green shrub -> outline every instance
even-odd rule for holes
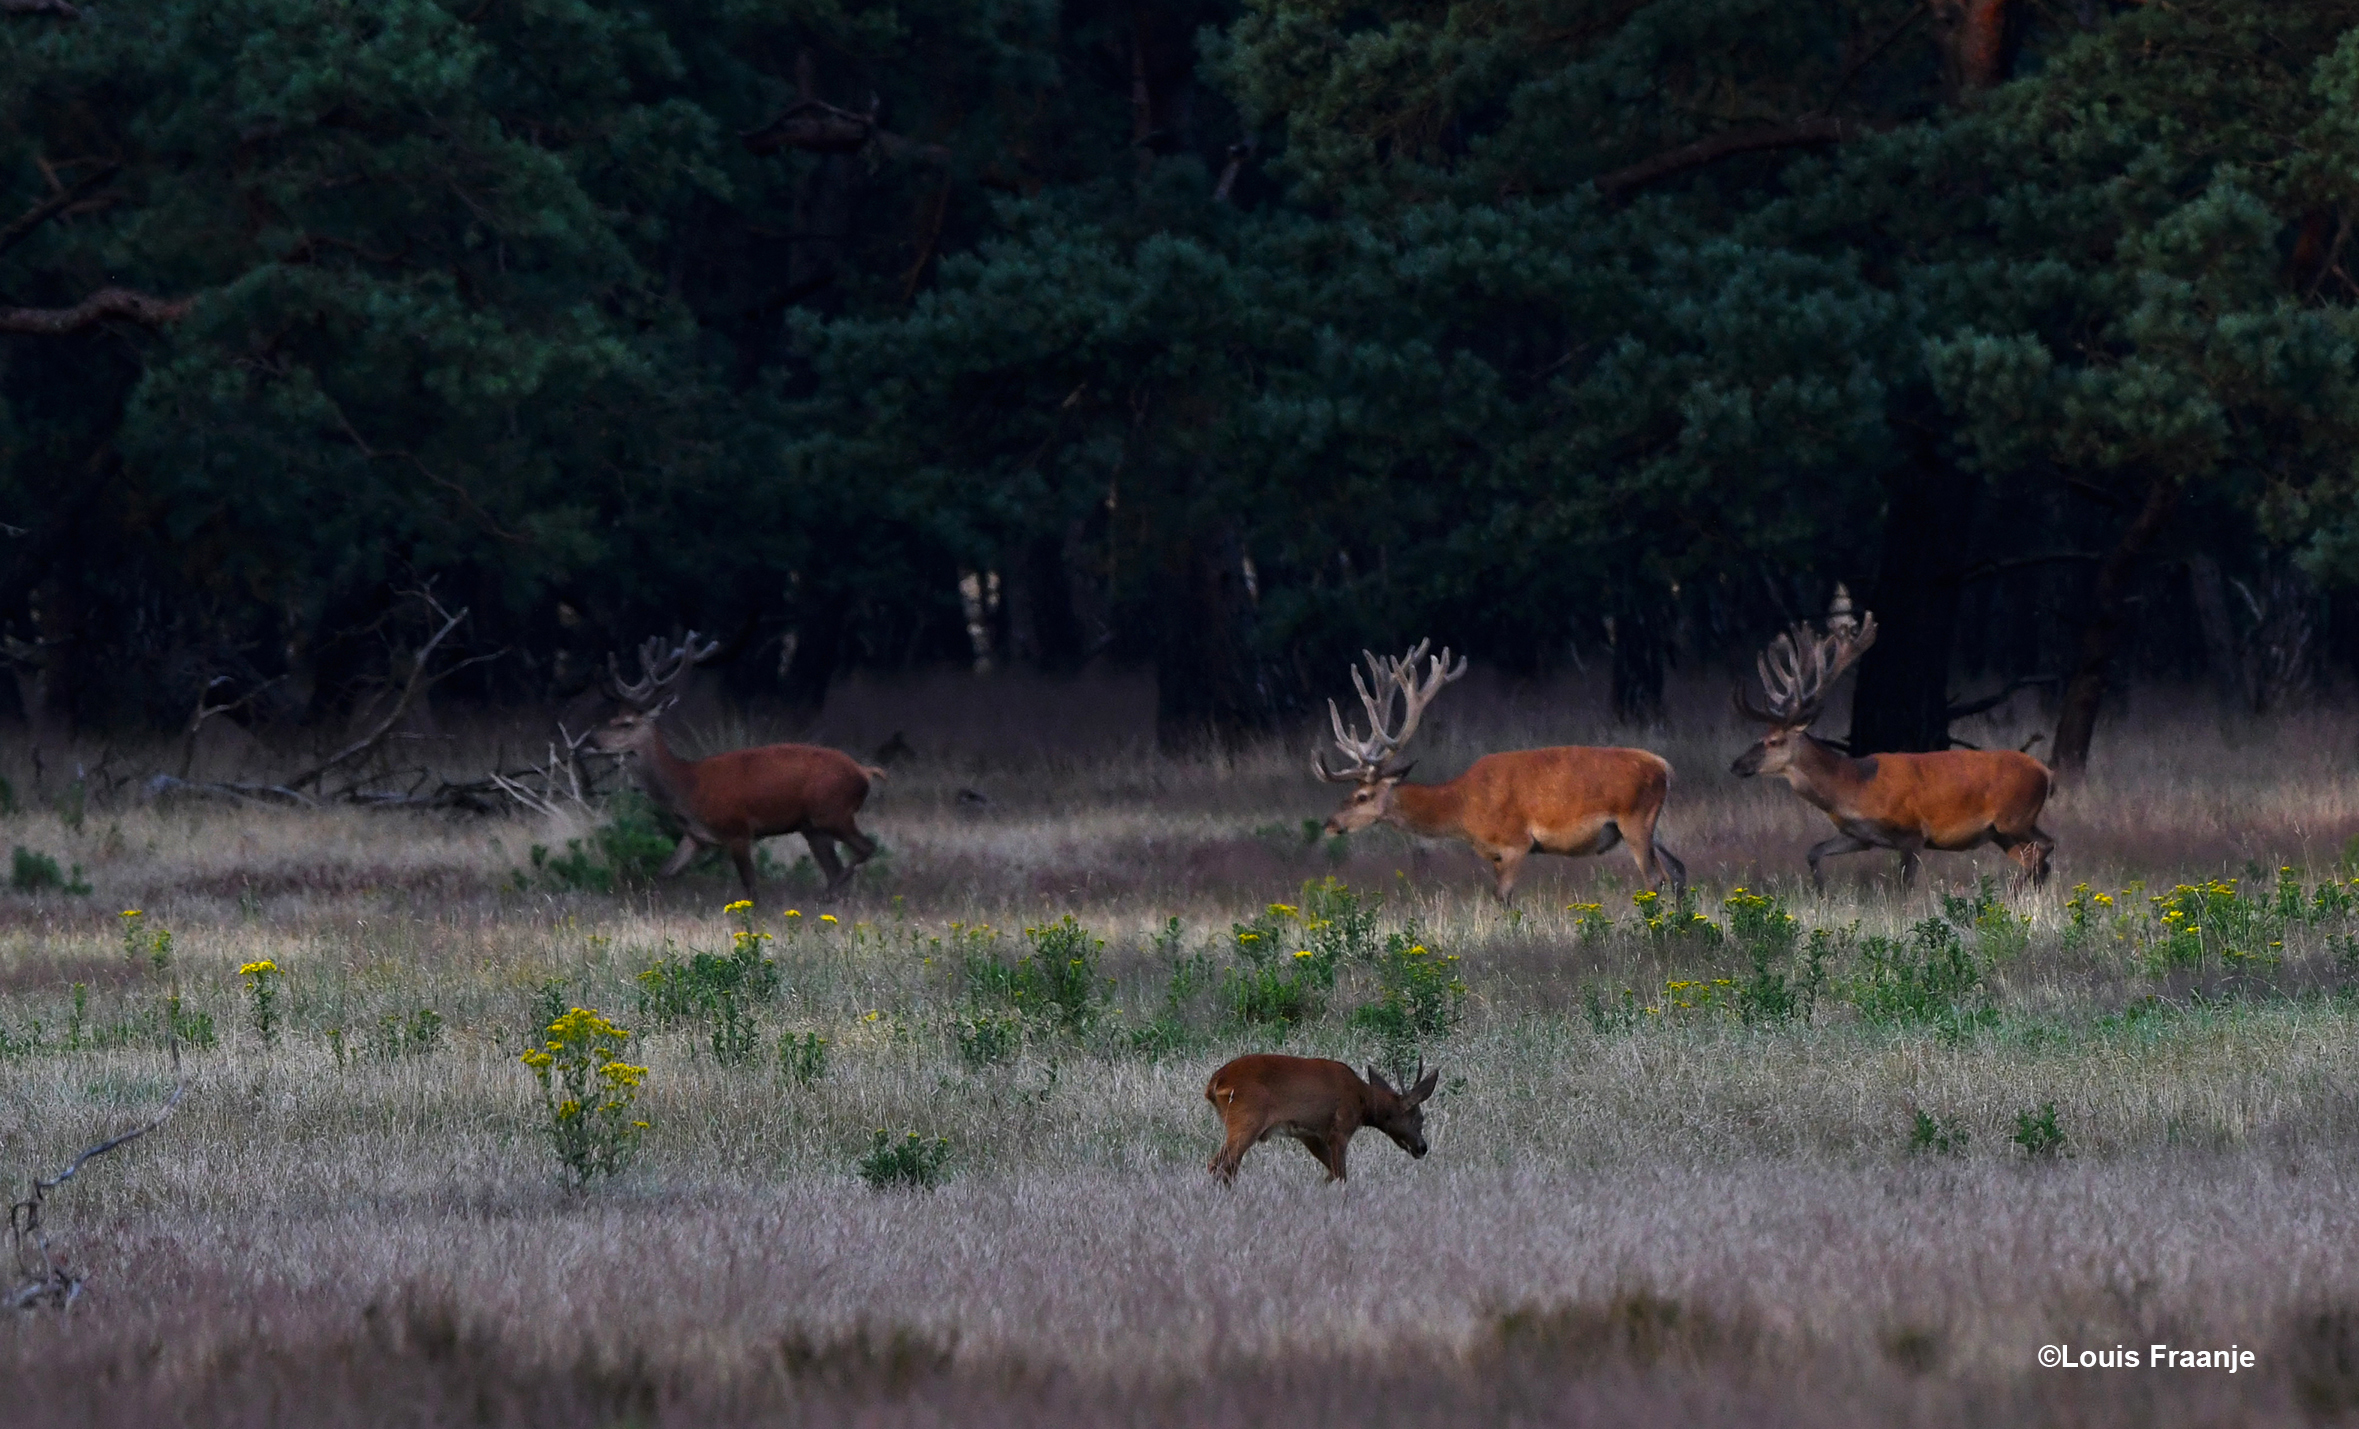
[[[814,1085],[825,1077],[829,1041],[814,1032],[806,1032],[798,1036],[791,1032],[781,1036],[777,1046],[780,1074],[789,1082],[799,1086]]]
[[[1723,939],[1722,929],[1695,908],[1696,890],[1679,889],[1673,901],[1667,903],[1654,890],[1642,890],[1632,895],[1642,929],[1651,940],[1661,944],[1675,938],[1692,940],[1705,947],[1716,947]]]
[[[92,893],[92,885],[85,881],[81,864],[72,865],[70,876],[60,868],[58,861],[49,854],[18,845],[13,848],[10,884],[15,891],[28,893],[53,890],[76,896],[83,896]]]
[[[880,1127],[870,1150],[858,1163],[858,1173],[872,1188],[880,1190],[897,1187],[932,1190],[947,1178],[950,1148],[946,1137],[927,1141],[914,1129],[898,1140]]]
[[[1460,975],[1458,955],[1437,953],[1424,944],[1414,924],[1389,936],[1384,952],[1377,962],[1379,989],[1377,999],[1353,1011],[1351,1025],[1377,1038],[1382,1065],[1400,1077],[1419,1061],[1425,1039],[1447,1035],[1460,1021],[1468,989]]]
[[[996,938],[965,934],[964,973],[970,998],[995,1002],[1068,1031],[1084,1031],[1103,1013],[1107,984],[1099,970],[1099,954],[1105,943],[1068,914],[1057,922],[1027,928],[1024,933],[1031,950],[1012,964],[999,954]]]
[[[2017,1114],[2015,1132],[2011,1140],[2032,1159],[2054,1159],[2062,1153],[2067,1137],[2057,1124],[2054,1102],[2043,1103],[2036,1113],[2027,1109]]]
[[[1022,1038],[1022,1023],[1017,1017],[982,1013],[955,1020],[953,1029],[962,1057],[968,1065],[978,1068],[1010,1060],[1020,1051]]]
[[[1584,1012],[1593,1032],[1600,1036],[1635,1031],[1640,1015],[1635,989],[1623,988],[1618,1001],[1610,998],[1595,985],[1585,987],[1583,996]]]
[[[724,913],[737,919],[739,926],[732,930],[732,949],[726,954],[697,952],[687,957],[669,955],[638,973],[640,1013],[667,1024],[694,1018],[708,1022],[708,1042],[718,1065],[735,1066],[751,1063],[758,1051],[758,1035],[751,1007],[776,1001],[782,978],[774,960],[764,956],[763,946],[772,936],[753,928],[751,901],[739,900],[726,905]]]
[[[1775,896],[1750,892],[1740,885],[1723,900],[1729,936],[1748,957],[1748,976],[1735,988],[1735,1006],[1741,1020],[1749,1025],[1809,1019],[1825,980],[1825,964],[1832,948],[1832,935],[1823,929],[1811,932],[1809,951],[1797,976],[1791,976],[1777,965],[1792,958],[1801,935],[1800,923]]]
[[[1913,1154],[1936,1154],[1946,1156],[1964,1156],[1970,1141],[1970,1132],[1961,1118],[1953,1116],[1937,1118],[1926,1111],[1919,1110],[1914,1113],[1909,1148]]]
[[[548,846],[536,843],[530,847],[529,858],[543,885],[561,891],[612,893],[615,885],[613,871],[586,849],[582,838],[567,839],[565,853],[552,855]],[[516,879],[519,886],[528,886],[520,871]]]
[[[444,1018],[431,1009],[420,1007],[407,1016],[389,1013],[380,1018],[371,1040],[371,1049],[378,1061],[391,1062],[406,1056],[423,1056],[431,1054],[440,1044],[445,1028]]]
[[[1860,943],[1867,970],[1853,989],[1853,1000],[1864,1020],[1891,1025],[1940,1024],[1955,1031],[1987,1020],[1983,974],[1953,925],[1942,918],[1928,918],[1913,925],[1906,942],[1871,935]]]

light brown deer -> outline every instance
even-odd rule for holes
[[[1331,837],[1383,822],[1417,835],[1465,841],[1491,865],[1499,900],[1509,904],[1525,858],[1533,852],[1572,856],[1597,855],[1627,841],[1642,879],[1658,887],[1666,874],[1678,892],[1686,888],[1686,869],[1655,837],[1672,769],[1659,755],[1639,749],[1565,746],[1481,756],[1455,780],[1432,785],[1404,783],[1413,763],[1387,766],[1412,736],[1435,693],[1468,669],[1463,659],[1452,669],[1449,650],[1429,659],[1423,641],[1404,658],[1385,658],[1363,651],[1376,692],[1354,667],[1352,675],[1371,729],[1365,737],[1351,734],[1333,700],[1329,702],[1334,741],[1349,763],[1333,771],[1314,753],[1313,768],[1323,780],[1359,786],[1324,826]],[[1402,709],[1397,729],[1392,720],[1396,700]]]
[[[1273,1054],[1251,1054],[1231,1060],[1212,1075],[1204,1094],[1221,1115],[1227,1135],[1207,1169],[1224,1184],[1232,1183],[1245,1153],[1255,1144],[1281,1133],[1298,1139],[1326,1170],[1330,1181],[1345,1180],[1347,1148],[1352,1137],[1363,1125],[1379,1130],[1416,1159],[1426,1156],[1422,1107],[1435,1089],[1440,1071],[1423,1074],[1406,1092],[1396,1091],[1373,1066],[1364,1081],[1344,1062]]]
[[[1901,852],[1903,885],[1914,882],[1921,849],[1961,851],[1996,842],[2019,866],[2018,878],[2044,883],[2055,841],[2036,822],[2053,785],[2048,766],[2021,752],[1960,750],[1849,756],[1808,734],[1834,682],[1872,646],[1877,634],[1872,612],[1853,621],[1848,597],[1840,592],[1824,634],[1800,622],[1771,642],[1756,663],[1767,707],[1753,706],[1741,684],[1734,694],[1738,713],[1771,728],[1730,766],[1739,776],[1782,775],[1803,799],[1826,813],[1839,832],[1809,849],[1807,857],[1816,888],[1824,891],[1824,857],[1882,847]]]
[[[625,685],[610,655],[605,691],[625,707],[592,735],[593,748],[636,756],[638,780],[650,799],[680,822],[684,835],[658,876],[675,876],[705,847],[727,851],[750,899],[757,896],[753,844],[766,837],[802,834],[832,893],[875,852],[876,845],[854,822],[873,780],[884,778],[884,770],[861,764],[837,750],[802,744],[774,744],[687,761],[669,750],[657,721],[677,699],[677,687],[690,670],[720,648],[717,639],[699,646],[694,631],[668,652],[659,638],[646,641],[640,651],[642,678]],[[851,854],[849,866],[839,863],[833,846],[840,841]]]

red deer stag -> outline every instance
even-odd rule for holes
[[[674,877],[705,847],[726,849],[751,900],[756,893],[753,845],[762,838],[800,833],[833,892],[877,847],[854,823],[872,782],[885,774],[836,750],[801,744],[775,744],[686,761],[670,751],[658,726],[659,717],[677,700],[677,687],[689,671],[720,648],[717,639],[699,646],[693,630],[682,644],[666,652],[662,640],[650,639],[641,648],[642,679],[625,685],[611,655],[605,691],[625,707],[592,735],[592,745],[605,752],[636,754],[639,782],[652,800],[681,823],[684,835],[658,876]],[[849,867],[839,863],[833,845],[839,841],[852,853]]]
[[[1961,750],[1848,757],[1808,733],[1832,685],[1873,643],[1877,634],[1872,612],[1854,622],[1847,596],[1840,593],[1823,636],[1800,622],[1771,642],[1756,663],[1768,707],[1754,707],[1740,684],[1734,695],[1738,713],[1771,728],[1731,764],[1732,773],[1782,775],[1803,799],[1826,813],[1839,832],[1809,849],[1807,857],[1816,888],[1824,890],[1822,858],[1874,848],[1899,850],[1904,885],[1914,881],[1921,848],[1962,852],[1995,841],[2020,867],[2019,877],[2044,883],[2054,840],[2035,823],[2053,786],[2049,768],[2021,752]]]
[[[1227,1135],[1207,1169],[1224,1184],[1232,1183],[1245,1153],[1257,1143],[1279,1134],[1296,1137],[1326,1170],[1330,1181],[1345,1180],[1348,1143],[1363,1125],[1380,1130],[1414,1158],[1423,1158],[1429,1149],[1423,1135],[1423,1104],[1433,1093],[1440,1072],[1425,1073],[1405,1092],[1396,1091],[1373,1066],[1364,1081],[1341,1061],[1253,1053],[1231,1060],[1212,1075],[1204,1094],[1221,1116]]]
[[[1485,755],[1453,781],[1429,785],[1402,782],[1414,763],[1386,767],[1415,732],[1425,708],[1442,686],[1466,673],[1463,659],[1452,669],[1449,651],[1427,660],[1428,640],[1398,660],[1363,652],[1377,692],[1353,668],[1352,677],[1369,719],[1368,736],[1351,735],[1334,701],[1329,701],[1334,741],[1350,763],[1333,771],[1315,754],[1312,763],[1322,780],[1359,785],[1324,828],[1332,837],[1384,822],[1421,836],[1463,840],[1490,863],[1501,903],[1509,903],[1524,860],[1533,852],[1578,856],[1604,853],[1625,840],[1648,886],[1659,886],[1667,873],[1676,890],[1685,891],[1686,869],[1654,836],[1672,772],[1668,762],[1651,752],[1626,748],[1558,747]],[[1391,714],[1397,700],[1403,708],[1395,730]]]

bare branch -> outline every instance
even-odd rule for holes
[[[1600,195],[1616,200],[1636,189],[1674,175],[1739,154],[1839,142],[1866,132],[1860,122],[1828,116],[1813,116],[1785,125],[1724,132],[1688,143],[1607,174],[1593,181]]]
[[[0,253],[4,253],[48,221],[71,208],[89,193],[112,179],[120,170],[120,165],[109,164],[62,189],[0,229]],[[0,0],[0,9],[6,9],[8,0]]]
[[[820,153],[853,153],[873,143],[887,156],[894,159],[913,158],[927,163],[946,164],[952,155],[948,147],[911,140],[882,129],[876,124],[876,102],[865,115],[809,97],[799,99],[768,124],[739,136],[747,151],[765,156],[788,148]]]
[[[193,305],[192,299],[165,300],[122,288],[104,288],[70,308],[54,309],[0,307],[0,334],[43,336],[65,336],[113,317],[149,326],[163,326],[177,321],[187,314]]]
[[[174,1090],[162,1108],[148,1121],[83,1150],[63,1170],[50,1178],[34,1178],[26,1198],[9,1206],[9,1228],[19,1274],[27,1278],[8,1295],[7,1307],[23,1311],[46,1302],[63,1309],[79,1297],[83,1284],[50,1249],[40,1216],[46,1196],[75,1177],[84,1165],[154,1131],[173,1115],[185,1095],[185,1081],[176,1078]],[[174,1070],[179,1071],[177,1040],[172,1045]]]
[[[79,20],[81,12],[66,0],[0,0],[0,14],[53,15],[69,20]]]
[[[410,593],[425,603],[434,615],[442,618],[442,624],[411,658],[409,674],[392,708],[369,731],[305,771],[286,781],[286,787],[293,790],[316,785],[329,771],[376,748],[403,721],[431,686],[459,669],[499,657],[504,651],[474,658],[439,672],[431,671],[432,656],[446,637],[470,614],[465,606],[455,613],[447,612],[428,590]]]

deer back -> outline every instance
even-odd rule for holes
[[[2028,755],[2013,751],[1953,750],[1933,753],[1883,754],[1853,762],[1864,777],[1849,801],[1851,808],[1834,810],[1890,828],[1915,830],[1938,842],[1989,826],[2012,827],[2037,817],[2049,794],[2053,780],[2047,766]]]
[[[722,838],[755,838],[844,822],[860,809],[869,791],[872,771],[838,750],[802,744],[778,744],[728,752],[681,764],[674,796],[680,813]]]
[[[1207,1086],[1206,1096],[1231,1125],[1242,1118],[1257,1132],[1276,1125],[1327,1126],[1341,1118],[1350,1130],[1366,1121],[1370,1088],[1351,1067],[1335,1060],[1271,1054],[1250,1054],[1232,1060],[1216,1071]]]
[[[1513,845],[1527,837],[1530,830],[1562,827],[1603,818],[1622,820],[1661,809],[1668,787],[1671,766],[1660,756],[1638,749],[1568,746],[1485,755],[1454,780],[1430,786],[1401,785],[1394,795],[1410,823],[1427,828],[1452,830],[1491,845]]]

